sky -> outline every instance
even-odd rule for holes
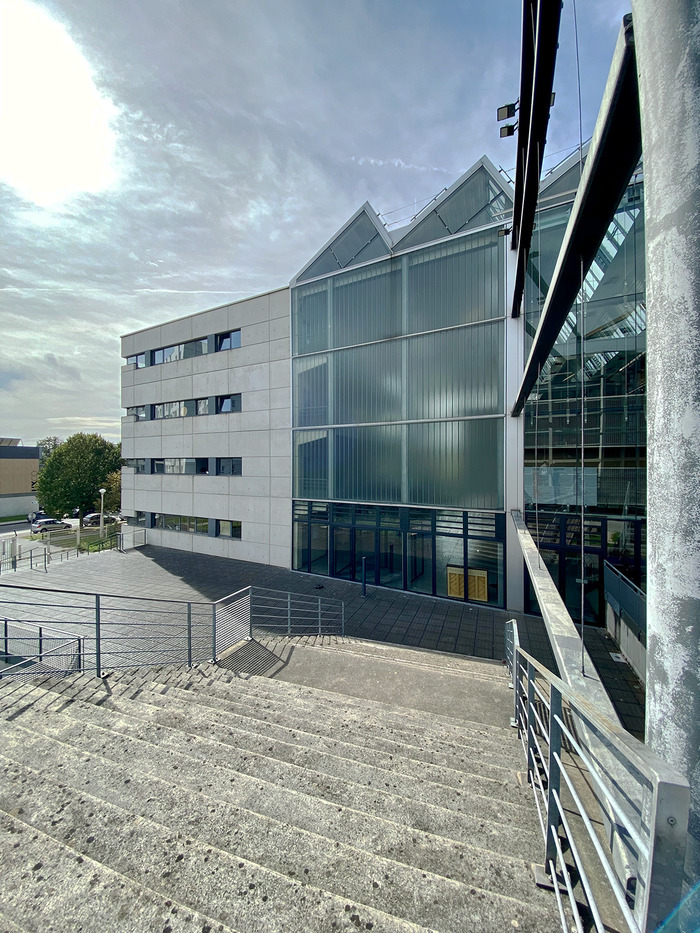
[[[516,0],[197,0],[0,0],[0,433],[33,444],[42,437],[92,431],[118,442],[120,433],[120,335],[285,285],[366,199],[389,225],[400,225],[485,154],[506,171],[513,169],[515,140],[500,138],[495,109],[518,98],[521,14]],[[580,0],[577,7],[583,140],[591,135],[626,3],[615,0]],[[574,6],[565,0],[545,170],[579,145]]]

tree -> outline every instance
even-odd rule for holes
[[[107,488],[108,476],[121,468],[121,446],[113,444],[96,434],[79,433],[72,436],[54,449],[41,468],[37,483],[37,495],[44,509],[50,514],[60,516],[78,508],[80,519],[85,513],[98,509],[100,504],[99,487]]]
[[[43,462],[53,453],[53,451],[63,443],[62,439],[56,436],[48,436],[38,440],[37,445],[40,451],[40,461]]]
[[[121,505],[121,470],[117,470],[108,475],[104,484],[106,491],[104,499],[104,507],[107,512],[119,512]]]

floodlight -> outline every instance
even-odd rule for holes
[[[516,103],[509,103],[497,109],[497,122],[507,119],[511,119],[515,116],[516,108]]]
[[[512,137],[514,135],[518,125],[517,123],[513,124],[506,124],[500,128],[500,138]]]

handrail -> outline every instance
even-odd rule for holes
[[[585,860],[576,839],[588,838],[627,927],[633,933],[651,933],[666,919],[680,900],[682,875],[678,868],[684,862],[689,808],[689,786],[686,779],[607,716],[597,711],[586,699],[519,647],[516,620],[506,622],[506,657],[515,693],[515,721],[527,758],[528,781],[533,788],[545,844],[545,862],[560,901],[558,878],[562,873],[578,929],[579,912],[559,836],[563,832],[597,930],[603,931],[591,884],[592,868],[589,856]],[[611,858],[592,824],[600,819],[599,804],[613,817],[615,834],[625,835],[627,847],[636,855],[634,885],[621,881]],[[595,802],[587,807],[570,766],[571,757],[587,770]],[[565,805],[561,800],[562,788],[569,795]],[[572,822],[578,826],[578,833],[572,832]],[[612,839],[606,839],[606,845],[612,847]],[[615,768],[607,766],[615,758]]]
[[[619,570],[616,566],[606,559],[604,562],[604,568],[607,569],[617,577],[622,582],[627,586],[638,596],[646,602],[647,594],[631,580]]]
[[[20,661],[2,668],[0,668],[0,680],[9,676],[14,676],[22,670],[31,668],[38,664],[43,664],[47,656],[52,656],[60,652],[65,652],[67,646],[62,644],[37,654],[24,658]],[[80,646],[80,638],[75,637],[79,644]],[[41,671],[42,675],[47,671]],[[57,669],[56,673],[62,672]]]

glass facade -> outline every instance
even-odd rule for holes
[[[524,489],[528,524],[534,536],[539,531],[543,552],[573,618],[580,619],[580,516],[582,501],[586,519],[598,527],[597,539],[585,539],[586,618],[602,620],[603,600],[602,559],[609,559],[640,586],[644,574],[641,544],[646,508],[646,326],[643,182],[639,171],[628,187],[557,340],[525,407],[525,450]],[[524,307],[526,318],[526,355],[532,342],[567,224],[579,176],[578,163],[545,189],[528,263]]]
[[[293,568],[359,581],[363,564],[369,583],[504,606],[504,515],[499,515],[483,542],[467,533],[471,510],[504,510],[505,356],[505,241],[494,227],[483,229],[510,206],[504,191],[482,167],[406,234],[393,254],[361,266],[347,254],[343,263],[315,260],[292,290],[293,493],[295,501]],[[354,224],[358,249],[375,236],[369,225]],[[441,527],[441,507],[452,510],[448,529]],[[424,506],[416,520],[420,528],[412,529],[414,506]],[[335,241],[326,251],[336,256]],[[433,235],[424,224],[437,224]],[[468,220],[478,214],[481,226]],[[445,218],[461,233],[454,235]],[[311,267],[319,277],[309,280]]]
[[[293,569],[339,577],[360,582],[365,572],[366,583],[497,606],[505,606],[504,554],[505,514],[378,506],[365,503],[343,504],[313,501],[295,501],[294,506],[293,539]]]

